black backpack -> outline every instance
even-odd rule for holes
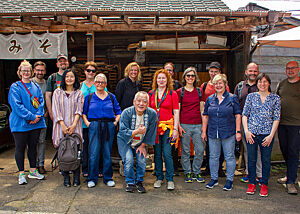
[[[66,134],[63,138],[60,139],[59,146],[57,152],[57,158],[60,170],[63,171],[67,171],[76,170],[80,165],[82,145],[82,139],[80,135],[75,133],[71,135]],[[79,139],[79,148],[78,148],[76,140],[76,138]]]

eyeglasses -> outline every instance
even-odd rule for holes
[[[298,68],[299,67],[286,67],[286,70],[294,70]]]
[[[88,73],[93,72],[91,73],[96,73],[96,70],[94,69],[86,69],[86,70]]]
[[[32,71],[29,70],[21,70],[21,72],[26,73],[27,72],[28,73]]]
[[[189,78],[194,78],[196,76],[192,74],[187,74],[186,77]]]
[[[103,85],[107,83],[103,81],[96,81],[93,83],[98,84],[100,84]]]
[[[44,72],[46,70],[39,69],[35,69],[36,72]]]

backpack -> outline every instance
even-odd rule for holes
[[[237,88],[237,94],[240,101],[242,96],[242,91],[244,83],[244,81],[242,81],[238,83]]]
[[[86,116],[88,117],[89,106],[93,95],[95,93],[90,93],[88,99],[87,113]],[[114,100],[111,93],[107,91],[108,94],[112,102],[112,103],[114,107]]]
[[[82,146],[82,139],[79,134],[74,133],[71,135],[66,134],[63,138],[60,139],[59,145],[57,153],[57,158],[60,170],[63,171],[67,171],[76,170],[80,165],[81,154]],[[79,139],[79,149],[78,147],[75,138]]]
[[[55,90],[54,87],[54,86],[56,82],[56,73],[54,73],[50,75],[49,78],[51,77],[51,85],[53,92]]]
[[[185,90],[185,89],[183,86],[181,89],[180,99],[181,97],[181,103],[182,101],[184,96]],[[198,95],[199,97],[199,101],[201,99],[202,95],[201,89],[197,87],[197,89],[196,87]]]

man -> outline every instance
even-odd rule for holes
[[[218,74],[220,74],[222,68],[220,63],[218,62],[211,62],[211,64],[209,66],[209,73],[210,79],[209,81],[202,84],[200,88],[203,93],[203,98],[205,101],[205,102],[201,101],[200,103],[200,107],[201,115],[203,114],[205,103],[207,99],[208,97],[216,92],[213,84],[212,83],[213,78]],[[206,156],[206,170],[203,172],[206,174],[210,174],[209,163],[209,148],[208,143],[207,141],[205,150]],[[222,149],[221,152],[219,166],[219,177],[225,177],[225,174],[222,168],[223,168],[224,156]],[[229,88],[227,85],[226,89],[229,93]]]
[[[278,183],[286,183],[287,191],[290,194],[298,194],[295,184],[297,176],[299,158],[300,142],[300,113],[299,109],[300,103],[300,83],[299,70],[300,70],[298,62],[294,61],[291,61],[286,64],[286,71],[287,79],[282,80],[277,87],[276,92],[281,98],[281,118],[278,130],[278,134],[280,147],[285,161],[287,165],[287,170],[286,177],[278,179]]]
[[[173,80],[173,90],[175,91],[183,86],[181,84],[178,80],[173,79],[175,66],[174,65],[172,62],[168,62],[164,64],[164,69],[167,70]],[[174,168],[174,174],[175,176],[179,176],[179,172],[178,167],[179,167],[178,154],[178,149],[174,143],[172,146],[173,168]]]
[[[41,61],[37,61],[34,65],[33,67],[33,71],[35,75],[31,80],[35,83],[39,85],[43,93],[44,99],[45,99],[46,86],[47,84],[46,79],[45,81],[44,76],[46,73],[46,65],[45,63]],[[46,136],[46,132],[47,128],[43,128],[40,133],[38,145],[37,158],[37,168],[40,174],[45,174],[46,172],[44,165],[45,154],[46,142],[45,140]],[[45,113],[44,115],[46,123],[47,125],[47,123],[46,119],[48,114],[45,107]]]
[[[148,107],[149,102],[149,98],[147,92],[141,91],[136,93],[133,102],[134,106],[127,108],[122,112],[120,122],[119,131],[117,135],[117,140],[119,153],[124,163],[125,181],[127,185],[125,190],[128,192],[134,192],[136,188],[139,193],[145,193],[146,191],[142,184],[146,168],[146,157],[147,153],[145,148],[146,144],[150,145],[154,145],[155,143],[157,124],[157,116],[156,112],[152,109]],[[136,177],[134,170],[134,156],[136,156]]]
[[[238,96],[240,104],[241,109],[242,111],[245,104],[245,103],[247,95],[254,92],[257,92],[258,90],[256,83],[256,79],[259,73],[258,67],[258,65],[252,62],[247,65],[247,69],[245,71],[246,80],[240,82],[236,85],[234,93]],[[240,180],[245,183],[249,182],[248,175],[248,155],[247,150],[246,141],[243,128],[242,129],[242,137],[244,152],[245,168],[245,176]],[[262,177],[262,168],[261,157],[260,148],[258,147],[256,171],[257,176],[259,179],[258,183]]]
[[[46,93],[45,93],[47,109],[48,109],[49,115],[52,121],[53,121],[52,106],[52,94],[56,88],[59,88],[62,80],[62,76],[65,70],[67,70],[69,66],[69,64],[67,56],[63,54],[59,54],[57,58],[57,62],[56,64],[58,68],[59,69],[57,73],[52,73],[54,74],[50,75],[47,81]]]

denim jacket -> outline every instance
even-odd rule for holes
[[[209,138],[215,138],[213,139],[219,138],[224,139],[228,138],[232,136],[236,133],[236,122],[235,115],[241,114],[240,105],[237,96],[229,93],[230,92],[225,91],[223,95],[224,98],[220,105],[219,101],[216,95],[216,93],[208,97],[207,101],[206,101],[204,110],[203,115],[208,115],[208,129],[207,134]]]

